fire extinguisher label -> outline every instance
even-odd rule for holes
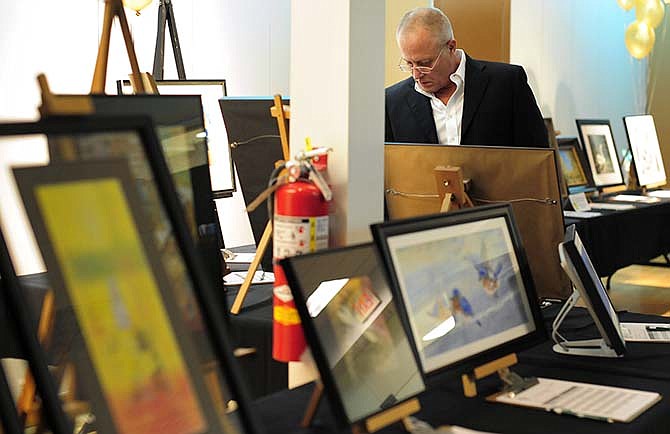
[[[289,216],[275,215],[273,227],[273,254],[275,258],[283,258],[308,253],[327,248],[328,244],[328,216],[312,217],[293,217]]]

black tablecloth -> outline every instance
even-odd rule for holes
[[[522,362],[548,367],[577,369],[587,372],[606,372],[611,374],[658,380],[670,381],[670,344],[666,343],[638,342],[626,342],[627,351],[624,356],[616,359],[559,354],[552,351],[553,341],[548,341],[542,344],[521,353],[519,357]],[[596,327],[587,310],[583,308],[573,308],[560,328],[560,332],[566,339],[571,340],[591,339],[600,337]],[[621,322],[659,323],[670,323],[670,318],[620,311],[618,315]],[[546,330],[551,330],[551,324],[561,305],[556,305],[544,310]]]
[[[539,410],[487,402],[484,398],[500,387],[500,381],[495,376],[478,381],[479,396],[475,398],[464,398],[459,377],[448,379],[438,387],[424,393],[419,397],[423,408],[416,416],[434,426],[449,424],[464,426],[469,428],[500,433],[534,434],[541,433],[666,433],[670,431],[670,376],[665,373],[670,365],[670,344],[630,344],[630,353],[620,359],[606,359],[559,355],[551,351],[551,343],[547,342],[519,354],[520,363],[512,369],[523,376],[535,376],[622,387],[659,392],[664,396],[662,400],[629,424],[621,423],[608,424],[604,422],[559,415]],[[256,401],[255,407],[268,433],[304,432],[308,433],[337,432],[330,413],[327,399],[323,399],[313,427],[308,429],[299,429],[298,425],[310,396],[312,384],[290,391],[286,390]],[[575,309],[565,323],[566,334],[579,339],[596,337],[595,328],[585,309]],[[670,322],[667,318],[623,312],[621,318],[626,321],[653,322]],[[553,306],[545,310],[546,321],[550,325],[560,306]],[[403,432],[398,424],[380,431],[384,433]]]
[[[576,224],[579,235],[586,247],[595,268],[601,277],[613,275],[618,269],[634,264],[647,262],[660,255],[670,252],[670,200],[663,200],[656,204],[636,204],[634,209],[617,211],[597,210],[602,216],[587,219],[565,218],[565,225]]]

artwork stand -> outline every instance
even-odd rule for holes
[[[463,177],[461,168],[456,166],[437,166],[434,170],[434,174],[437,188],[437,192],[442,201],[440,212],[448,212],[452,210],[475,207],[473,203],[466,191],[467,184]]]
[[[420,403],[417,398],[414,398],[389,408],[356,424],[352,428],[352,432],[355,434],[373,433],[383,428],[398,422],[403,422],[403,426],[407,432],[412,432],[409,428],[411,425],[407,418],[421,409]],[[304,414],[303,418],[300,424],[301,429],[310,427],[323,397],[324,387],[320,381],[317,381]]]
[[[165,39],[166,23],[169,30],[176,67],[179,80],[186,80],[185,70],[182,55],[180,44],[178,36],[175,18],[171,0],[160,0],[158,12],[158,23],[156,43],[154,55],[153,72],[153,77],[158,80],[162,80],[164,75]]]
[[[132,77],[136,78],[140,77],[139,67],[129,27],[123,6],[121,0],[105,0],[105,4],[102,33],[97,56],[94,74],[91,89],[91,93],[96,94],[104,94],[109,54],[111,32],[114,18],[118,17],[130,63],[132,73]],[[137,93],[144,93],[145,89],[142,80],[135,79],[135,81],[139,87],[134,91]]]
[[[484,378],[497,373],[505,384],[502,392],[509,393],[518,393],[531,387],[539,383],[536,377],[523,378],[508,368],[518,363],[518,359],[515,352],[503,357],[477,367],[471,373],[463,374],[462,376],[463,392],[466,397],[476,397],[477,393],[476,380]]]
[[[231,308],[231,314],[238,315],[245,299],[254,276],[271,238],[272,232],[272,216],[269,216],[270,220],[267,224],[257,247],[255,255],[253,260],[249,267],[243,283],[241,284],[240,288]],[[290,118],[290,107],[282,104],[282,99],[280,94],[274,96],[275,105],[270,110],[271,116],[277,119],[284,161],[288,161],[290,158],[288,128],[288,121]]]

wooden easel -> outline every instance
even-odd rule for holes
[[[105,0],[105,4],[102,33],[97,56],[94,74],[91,89],[91,94],[104,94],[109,54],[111,32],[114,18],[118,17],[130,63],[132,73],[131,80],[133,87],[137,86],[134,93],[145,93],[145,89],[144,82],[141,76],[132,38],[123,6],[121,0]]]
[[[523,378],[508,369],[519,362],[516,353],[512,353],[508,355],[483,365],[476,367],[473,372],[462,375],[463,392],[466,397],[477,397],[477,391],[476,380],[484,378],[497,373],[505,384],[505,391],[515,392],[517,393],[530,387],[538,383],[537,378]]]
[[[442,200],[440,212],[448,212],[452,210],[475,207],[465,189],[465,183],[461,168],[456,166],[437,166],[434,170],[434,174],[436,182],[437,192]]]
[[[257,269],[264,254],[268,246],[272,233],[272,216],[269,216],[269,220],[257,247],[254,258],[250,265],[246,276],[236,296],[232,306],[230,312],[235,315],[239,314]],[[290,106],[283,105],[281,95],[277,94],[274,97],[274,106],[271,107],[270,112],[271,116],[276,118],[280,135],[283,157],[286,162],[290,159],[288,128],[288,122],[290,119]],[[247,210],[250,211],[251,203]],[[275,165],[282,163],[276,162]]]
[[[403,422],[403,425],[409,433],[407,418],[413,414],[417,413],[421,408],[420,402],[416,397],[389,408],[356,424],[352,428],[352,432],[356,434],[373,433],[385,427],[393,424],[397,422]],[[309,402],[300,425],[301,428],[308,428],[311,424],[317,411],[323,395],[324,387],[320,381],[317,381]]]

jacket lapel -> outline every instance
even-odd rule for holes
[[[467,60],[466,63],[465,88],[461,132],[461,139],[465,136],[476,112],[479,106],[488,84],[489,78],[488,74],[485,69],[485,65],[473,59],[466,55]]]
[[[418,125],[419,133],[425,134],[426,139],[426,143],[437,144],[438,142],[437,133],[432,111],[431,103],[429,98],[419,93],[414,90],[414,82],[412,79],[408,84],[411,88],[407,94],[407,102],[414,115]]]

